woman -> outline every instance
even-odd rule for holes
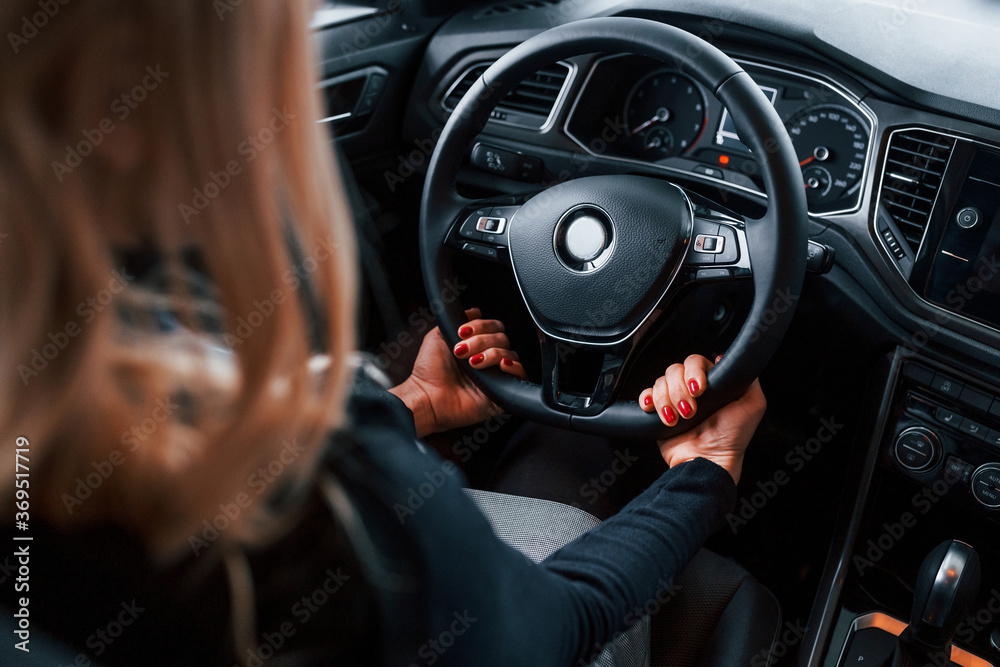
[[[35,0],[9,0],[0,6],[0,28],[16,37],[0,71],[0,202],[0,433],[4,542],[30,545],[31,582],[4,583],[2,605],[18,619],[30,614],[30,633],[47,632],[77,652],[73,664],[575,664],[627,624],[629,612],[680,570],[732,504],[744,450],[765,406],[758,385],[697,428],[660,445],[670,470],[621,513],[537,567],[495,539],[484,519],[461,492],[459,474],[415,444],[414,437],[483,419],[496,408],[459,373],[456,362],[523,375],[500,324],[474,311],[459,333],[467,348],[449,351],[436,330],[424,342],[414,374],[389,395],[353,374],[355,267],[350,220],[318,118],[316,55],[308,45],[308,3],[111,0],[66,4],[32,32],[23,27],[38,10]],[[694,356],[672,368],[638,399],[670,425],[695,413],[711,362]]]

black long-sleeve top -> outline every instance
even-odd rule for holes
[[[639,618],[646,602],[660,596],[733,506],[736,488],[726,470],[701,458],[675,466],[615,516],[537,565],[496,538],[485,518],[461,490],[464,481],[458,469],[417,445],[410,413],[396,397],[358,381],[351,406],[352,425],[347,435],[336,438],[324,463],[326,481],[318,483],[294,529],[274,544],[248,553],[254,584],[257,632],[252,649],[237,656],[230,630],[231,604],[225,569],[206,549],[165,570],[151,565],[138,538],[114,526],[98,526],[67,534],[33,524],[30,603],[33,630],[43,630],[70,648],[76,664],[175,665],[312,665],[383,664],[409,666],[585,665],[602,645]],[[0,583],[0,600],[8,617],[20,596],[11,577]],[[11,545],[12,527],[4,526],[0,540]],[[28,657],[11,653],[8,640],[0,656]]]

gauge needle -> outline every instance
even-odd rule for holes
[[[800,167],[804,166],[808,164],[816,159],[815,155],[813,155],[799,162]]]
[[[629,136],[633,136],[645,129],[654,123],[668,120],[670,113],[665,107],[660,107],[657,112],[653,117],[641,124],[630,132]]]

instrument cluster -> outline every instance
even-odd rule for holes
[[[640,56],[612,56],[596,61],[570,112],[565,128],[568,135],[588,153],[601,158],[638,162],[672,171],[682,171],[699,178],[725,182],[728,186],[760,194],[762,186],[753,153],[741,142],[731,115],[711,93],[684,72]],[[752,76],[784,122],[799,160],[810,213],[824,214],[854,212],[860,205],[863,177],[870,162],[874,115],[854,97],[826,80],[803,73],[756,63],[739,63]]]

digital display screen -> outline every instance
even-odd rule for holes
[[[735,123],[725,107],[723,111],[719,128],[716,133],[715,146],[721,148],[728,150],[750,153],[750,149],[741,142],[735,128]],[[773,106],[777,98],[778,90],[774,88],[763,86],[758,86]]]
[[[961,190],[945,220],[944,231],[936,248],[928,248],[924,251],[932,262],[924,295],[933,302],[959,314],[1000,326],[1000,153],[981,149],[974,155]]]

